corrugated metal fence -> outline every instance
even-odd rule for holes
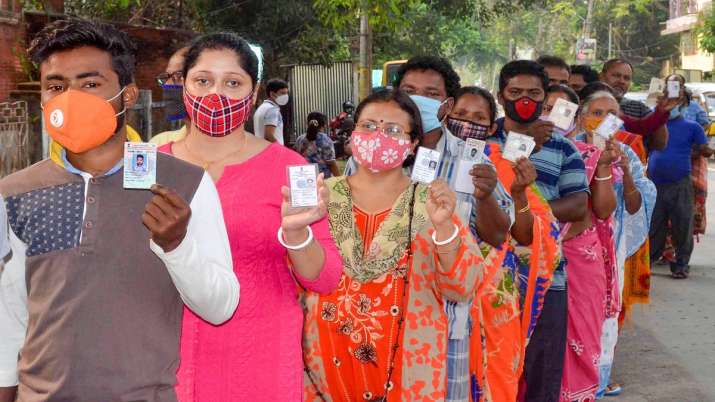
[[[294,142],[295,138],[305,132],[307,124],[306,119],[308,113],[315,111],[324,113],[330,119],[342,111],[342,103],[347,100],[354,101],[353,80],[353,67],[351,62],[339,62],[326,67],[318,64],[288,66],[289,70],[289,83],[291,88],[293,121],[294,131],[291,136],[290,143]]]

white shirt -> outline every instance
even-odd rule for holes
[[[254,126],[254,133],[257,137],[265,139],[265,126],[271,126],[275,127],[274,133],[274,137],[279,144],[284,145],[283,127],[284,128],[282,116],[280,112],[280,108],[277,104],[270,100],[265,100],[258,108],[255,113],[253,118]]]
[[[190,204],[192,214],[188,226],[186,236],[176,249],[167,253],[150,240],[148,246],[163,262],[184,303],[195,313],[210,323],[217,325],[231,318],[238,305],[240,290],[238,281],[234,273],[230,246],[217,190],[210,176],[205,172]],[[4,202],[0,202],[0,252],[9,239],[11,254],[3,269],[0,257],[0,388],[18,385],[17,365],[20,349],[24,343],[28,320],[27,295],[25,276],[26,245],[11,231],[3,231],[7,218]],[[86,184],[91,177],[87,174],[82,174]]]

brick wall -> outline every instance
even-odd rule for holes
[[[161,91],[154,78],[164,70],[169,58],[173,53],[174,49],[178,49],[190,41],[195,33],[189,31],[168,29],[159,29],[148,27],[115,24],[119,29],[129,34],[135,42],[138,49],[135,80],[140,89],[151,89],[155,99],[160,99]],[[24,17],[27,28],[26,34],[28,38],[32,37],[48,23],[48,17],[45,13],[25,12]],[[58,17],[50,17],[51,21]]]
[[[16,56],[22,47],[22,43],[24,35],[24,30],[18,18],[13,18],[6,15],[0,17],[0,102],[6,100],[11,90],[15,89],[15,83],[24,80],[20,63]]]

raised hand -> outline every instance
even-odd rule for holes
[[[470,172],[475,189],[474,196],[479,200],[483,200],[492,194],[497,184],[497,175],[494,169],[490,165],[484,164],[476,164]]]
[[[435,180],[430,184],[426,208],[429,217],[433,225],[438,233],[447,233],[447,236],[453,232],[454,228],[452,220],[456,206],[456,194],[448,187],[447,183],[441,180]]]
[[[513,168],[516,177],[511,187],[512,194],[516,192],[522,192],[530,185],[536,181],[537,173],[533,163],[528,158],[522,157],[517,160]]]
[[[291,238],[305,239],[307,235],[306,227],[311,224],[321,220],[327,215],[327,205],[329,198],[329,192],[324,181],[324,175],[320,173],[317,180],[318,202],[317,206],[305,208],[295,208],[291,207],[290,196],[290,190],[287,186],[283,186],[281,190],[283,198],[282,202],[281,211],[282,220],[281,225],[286,241],[291,242]]]
[[[152,240],[166,252],[169,252],[177,248],[183,240],[187,232],[188,225],[191,215],[191,210],[188,203],[172,190],[157,184],[150,188],[154,196],[146,206],[142,218],[144,225],[148,228],[152,235]]]

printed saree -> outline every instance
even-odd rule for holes
[[[331,231],[343,258],[345,269],[337,290],[325,296],[304,292],[301,297],[305,312],[304,337],[303,341],[306,372],[304,379],[304,399],[308,401],[349,402],[366,400],[405,401],[431,402],[445,400],[446,386],[447,320],[444,308],[445,300],[468,301],[482,277],[484,264],[491,263],[492,253],[484,259],[468,228],[455,216],[454,221],[459,227],[458,257],[452,267],[441,267],[431,237],[433,230],[426,213],[427,186],[412,186],[401,195],[376,230],[370,244],[365,246],[357,226],[362,218],[356,216],[349,185],[345,177],[334,177],[325,182],[330,191],[329,220]],[[415,190],[412,232],[408,235],[408,211],[411,192]],[[391,362],[395,362],[390,379],[387,374]],[[413,253],[408,259],[408,246]],[[405,320],[398,325],[401,315]]]
[[[598,220],[590,205],[592,226],[575,237],[564,242],[563,248],[568,264],[568,313],[567,344],[561,393],[561,402],[593,401],[599,384],[599,363],[601,351],[601,339],[603,324],[607,318],[614,318],[618,316],[620,295],[618,288],[613,218]],[[574,143],[581,153],[586,169],[587,180],[590,184],[594,180],[597,164],[602,152],[595,146],[581,141],[576,135]],[[622,171],[614,165],[612,171],[614,182],[622,181]],[[567,232],[571,225],[567,224],[561,229]]]
[[[608,385],[619,332],[619,319],[625,317],[625,309],[629,308],[632,303],[643,300],[643,294],[647,302],[650,273],[648,252],[648,238],[650,222],[657,195],[656,187],[646,176],[644,165],[632,145],[624,143],[620,147],[629,160],[629,169],[635,185],[641,196],[642,204],[640,210],[633,214],[629,214],[625,207],[624,196],[624,186],[622,180],[614,182],[614,189],[616,193],[617,207],[614,213],[614,230],[617,261],[619,290],[622,294],[619,318],[610,317],[604,322],[601,341],[601,356],[599,366],[599,389],[596,396],[601,396]],[[640,137],[622,131],[618,136],[622,138],[629,136]],[[641,253],[645,250],[646,254]]]
[[[522,246],[512,239],[496,250],[498,258],[485,265],[485,276],[481,286],[477,288],[470,313],[472,322],[472,335],[470,339],[471,401],[514,402],[517,397],[519,382],[522,373],[526,347],[541,312],[545,295],[551,283],[552,276],[560,259],[559,227],[547,201],[543,197],[534,183],[526,190],[531,212],[534,217],[533,240],[531,246]],[[510,189],[515,177],[512,163],[502,158],[500,147],[496,144],[489,144],[485,151],[496,168],[499,180],[506,189]]]

